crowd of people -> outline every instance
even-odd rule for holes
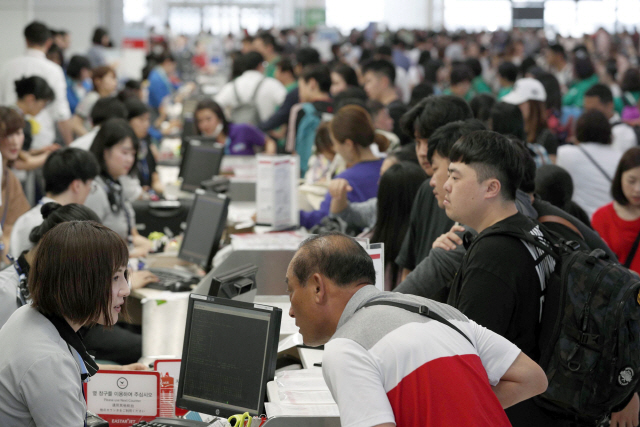
[[[640,74],[639,33],[598,33],[578,39],[558,37],[552,41],[533,31],[455,33],[401,30],[376,34],[355,31],[332,46],[330,59],[314,48],[314,33],[289,29],[225,38],[230,78],[214,95],[193,98],[195,132],[223,144],[226,155],[297,154],[304,183],[322,187],[327,193],[314,210],[300,210],[299,224],[318,236],[304,242],[288,269],[287,282],[294,315],[307,345],[327,344],[323,370],[345,425],[466,425],[565,426],[585,424],[557,417],[531,399],[546,390],[547,381],[540,366],[539,326],[547,282],[558,266],[555,259],[530,242],[494,232],[515,229],[543,239],[547,229],[589,249],[599,249],[630,270],[640,274]],[[156,170],[161,139],[174,130],[168,106],[183,102],[194,85],[192,73],[228,72],[210,65],[204,40],[153,38],[141,80],[121,80],[105,52],[112,44],[106,29],[97,28],[87,55],[65,56],[71,36],[35,21],[25,28],[26,54],[0,65],[0,119],[2,255],[8,265],[0,274],[0,347],[0,378],[0,400],[0,420],[17,426],[57,417],[71,426],[83,422],[73,412],[81,392],[74,365],[89,377],[99,369],[90,355],[136,370],[141,352],[141,331],[116,321],[130,290],[158,280],[150,271],[127,272],[127,258],[145,257],[153,249],[150,241],[137,232],[133,200],[162,197],[163,187]],[[346,235],[368,237],[372,243],[384,243],[384,289],[395,293],[373,291],[375,275],[365,252]],[[638,426],[639,396],[632,389],[610,412],[612,426]],[[412,313],[391,311],[406,303],[424,305],[446,321],[441,326],[423,319],[413,332],[421,339],[409,340],[404,330],[415,322]],[[66,371],[59,404],[40,398],[59,372]],[[378,301],[396,303],[396,308],[359,309]]]

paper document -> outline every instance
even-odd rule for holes
[[[266,415],[270,418],[276,416],[314,416],[337,417],[339,416],[339,412],[337,404],[329,405],[299,405],[279,403],[274,403],[266,402],[265,405]]]

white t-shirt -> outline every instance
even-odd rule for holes
[[[615,113],[609,121],[612,126],[611,130],[612,136],[612,147],[623,153],[629,149],[638,145],[636,134],[632,127],[625,123],[621,122],[621,119],[618,113]]]
[[[611,182],[623,153],[611,146],[597,143],[582,143],[578,146],[574,145],[563,145],[558,148],[556,164],[568,171],[572,178],[574,189],[572,200],[580,206],[591,217],[596,210],[612,201],[611,191]],[[582,152],[581,148],[587,152],[607,174],[608,179],[590,159]]]
[[[77,148],[87,151],[89,151],[98,132],[99,132],[100,126],[96,126],[90,131],[86,134],[75,139],[70,145],[70,147]]]
[[[18,309],[17,296],[17,292],[20,280],[17,272],[14,266],[11,265],[0,271],[0,329],[13,313]]]
[[[69,120],[71,113],[67,98],[67,85],[63,70],[60,66],[47,59],[43,52],[35,49],[27,49],[25,55],[6,62],[0,73],[0,105],[15,105],[17,98],[15,87],[15,81],[23,77],[38,76],[47,81],[55,95],[55,100],[34,118],[40,125],[40,132],[33,135],[32,148],[41,148],[54,142],[55,136],[55,122]]]
[[[286,88],[277,79],[266,77],[258,71],[254,70],[250,70],[245,72],[240,76],[224,85],[220,91],[215,97],[215,101],[225,110],[227,114],[234,108],[241,105],[234,90],[235,85],[242,104],[247,103],[251,100],[258,84],[264,79],[255,97],[257,109],[261,121],[265,121],[274,114],[276,110],[283,102],[287,94]]]
[[[23,251],[31,249],[33,246],[29,239],[29,235],[34,228],[42,224],[43,220],[41,209],[43,205],[50,202],[54,202],[54,200],[45,196],[41,200],[37,205],[25,213],[17,219],[11,232],[10,245],[10,255],[17,259]]]

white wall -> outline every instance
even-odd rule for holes
[[[26,48],[24,38],[22,34],[24,28],[33,18],[33,0],[0,0],[0,26],[2,35],[0,45],[0,65],[12,58],[21,55]]]

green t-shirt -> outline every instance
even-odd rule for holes
[[[465,101],[469,102],[475,97],[476,93],[476,92],[472,86],[469,90],[463,97]],[[450,88],[448,88],[443,91],[443,95],[454,95]]]
[[[594,75],[586,79],[580,81],[574,84],[570,89],[563,97],[562,102],[564,106],[572,106],[582,108],[584,103],[584,95],[593,85],[597,84],[599,80],[597,74]]]
[[[483,79],[481,76],[478,76],[472,80],[472,88],[475,92],[476,94],[483,93],[492,93],[491,89]]]
[[[276,66],[280,61],[282,57],[278,56],[272,60],[274,61],[269,62],[267,66],[265,67],[264,74],[266,77],[270,77],[275,78]]]
[[[511,87],[502,87],[499,91],[497,97],[498,100],[500,100],[505,96],[510,93],[513,89],[513,86],[509,86]]]

